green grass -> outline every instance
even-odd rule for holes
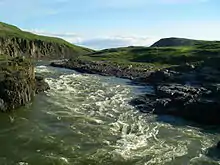
[[[193,47],[197,45],[206,45],[210,43],[210,41],[200,40],[190,39],[182,38],[178,38],[173,37],[169,38],[163,38],[153,44],[151,47],[171,47],[169,46],[175,47],[173,46],[178,47],[176,46],[184,47],[182,46],[189,47]],[[211,45],[212,44],[218,41],[212,41]]]
[[[81,57],[80,58],[84,60],[97,61],[104,61],[116,65],[128,66],[132,65],[133,67],[140,68],[150,68],[155,69],[181,65],[188,63],[203,63],[210,66],[218,66],[220,62],[220,42],[216,41],[205,41],[201,42],[198,42],[192,46],[180,46],[158,47],[138,47],[130,46],[132,47],[115,48],[98,51]]]
[[[39,35],[34,34],[29,32],[23,31],[15,26],[11,25],[1,22],[0,23],[0,37],[4,39],[5,38],[9,38],[24,39],[28,41],[32,41],[37,40],[49,43],[54,43],[67,46],[67,47],[72,48],[80,54],[84,54],[89,52],[93,52],[93,50],[86,48],[74,45],[62,39],[54,37],[51,37]]]

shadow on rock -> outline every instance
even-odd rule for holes
[[[206,153],[206,156],[211,158],[217,161],[220,161],[220,143],[219,143],[215,146],[211,147],[207,149],[205,155]]]

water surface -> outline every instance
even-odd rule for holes
[[[0,137],[1,150],[0,151],[0,165],[161,165],[209,165],[220,164],[217,157],[218,153],[214,150],[211,156],[206,151],[218,141],[219,133],[210,130],[206,131],[202,130],[197,127],[187,126],[189,123],[179,119],[166,116],[160,117],[140,113],[127,103],[138,94],[152,90],[149,88],[132,85],[130,81],[122,79],[110,77],[104,77],[96,75],[80,74],[71,70],[48,67],[49,66],[37,66],[36,72],[43,74],[52,89],[45,94],[41,94],[37,96],[32,103],[10,114],[1,114]]]

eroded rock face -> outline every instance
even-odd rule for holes
[[[1,66],[0,77],[0,111],[4,111],[3,112],[12,110],[24,105],[25,105],[31,101],[35,95],[35,94],[46,90],[50,88],[49,87],[44,80],[39,78],[35,78],[34,67],[31,62],[21,58],[15,58],[13,59],[8,61],[6,65]]]
[[[31,76],[24,72],[21,71],[16,73],[11,73],[5,76],[5,77],[0,83],[0,92],[1,104],[0,109],[1,111],[5,111],[10,109],[14,109],[18,107],[26,104],[31,101],[33,97],[35,94],[35,81],[34,77]]]
[[[155,95],[145,95],[133,100],[132,100],[131,104],[136,106],[140,111],[144,112],[148,112],[156,114],[165,114],[179,116],[199,123],[208,124],[220,124],[220,117],[219,119],[220,111],[220,104],[219,97],[217,97],[215,90],[211,90],[201,87],[196,87],[184,85],[176,84],[171,84],[167,85],[159,85],[156,89]]]
[[[80,53],[66,45],[50,42],[46,42],[39,40],[33,40],[33,41],[25,39],[15,37],[13,38],[1,38],[0,36],[0,54],[2,54],[9,55],[13,57],[20,56],[24,56],[33,58],[38,59],[52,59],[69,58],[75,55],[75,56],[80,55],[78,54]]]

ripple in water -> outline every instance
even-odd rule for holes
[[[199,129],[158,121],[156,117],[152,115],[141,114],[127,103],[134,97],[137,86],[128,85],[125,80],[109,77],[111,78],[93,75],[80,74],[69,70],[38,66],[36,71],[42,73],[52,73],[56,75],[53,79],[51,76],[46,79],[52,89],[45,94],[39,95],[33,104],[26,108],[27,115],[20,126],[10,130],[4,129],[0,130],[0,136],[15,131],[19,134],[17,140],[9,140],[15,143],[20,142],[20,147],[14,149],[25,152],[27,155],[18,154],[11,160],[19,164],[55,164],[66,165],[70,164],[113,165],[129,164],[142,165],[158,165],[162,164],[171,165],[190,164],[194,165],[199,164],[219,164],[219,161],[206,156],[205,150],[212,146],[217,140],[217,134],[203,133]],[[21,120],[21,117],[15,116],[15,121]],[[176,122],[183,123],[185,122],[180,120]],[[3,161],[0,156],[0,162],[5,162]],[[5,159],[6,162],[11,159]]]

